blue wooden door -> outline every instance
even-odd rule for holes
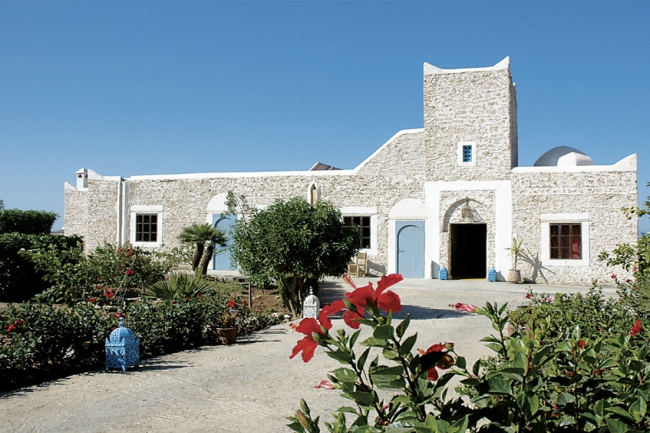
[[[226,215],[222,216],[219,214],[213,214],[213,226],[225,232],[228,237],[226,244],[226,250],[213,256],[213,270],[230,270],[235,268],[231,261],[230,252],[230,246],[233,242],[232,237],[232,231],[235,227],[237,218],[236,215]],[[216,249],[220,249],[223,247],[217,246]]]
[[[397,257],[397,272],[406,278],[424,278],[424,271],[425,267],[424,258],[425,246],[424,225],[424,221],[396,221]]]

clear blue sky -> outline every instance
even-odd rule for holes
[[[122,175],[235,171],[307,170],[316,160],[342,168],[354,168],[399,130],[423,127],[422,74],[423,61],[444,68],[491,66],[509,55],[518,93],[520,165],[531,165],[545,151],[560,144],[575,147],[590,155],[597,164],[611,164],[633,153],[639,154],[639,199],[649,196],[650,168],[650,2],[646,1],[371,2],[258,1],[98,2],[0,2],[0,197],[8,208],[52,210],[63,216],[63,182],[75,183],[74,172],[84,166],[104,175]],[[647,217],[640,228],[650,230]]]

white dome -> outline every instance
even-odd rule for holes
[[[535,167],[542,166],[587,166],[594,165],[593,160],[587,155],[577,149],[566,146],[560,146],[552,149],[543,154],[534,164]]]

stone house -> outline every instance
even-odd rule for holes
[[[179,245],[177,237],[182,228],[192,223],[207,221],[225,229],[236,223],[237,215],[226,215],[225,197],[229,190],[246,196],[251,205],[265,207],[278,198],[305,197],[308,201],[327,200],[340,208],[346,223],[359,225],[363,234],[362,247],[368,254],[372,274],[399,272],[410,278],[437,278],[443,266],[452,278],[485,278],[489,268],[496,268],[498,280],[504,280],[513,261],[506,250],[514,237],[523,240],[527,258],[519,261],[523,277],[531,281],[570,284],[590,284],[594,280],[607,281],[610,271],[596,259],[600,251],[613,249],[618,242],[633,242],[637,237],[637,221],[627,219],[619,209],[637,204],[637,155],[629,156],[612,165],[595,165],[587,155],[569,147],[557,147],[543,154],[532,167],[518,167],[518,153],[516,92],[507,58],[492,67],[446,70],[424,63],[424,128],[400,131],[354,169],[342,170],[318,163],[308,171],[242,173],[211,173],[122,177],[104,176],[85,168],[77,171],[77,186],[65,184],[65,234],[83,235],[88,251],[106,242],[167,249]],[[232,268],[228,254],[220,255],[212,262],[215,270]]]

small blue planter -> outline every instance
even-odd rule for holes
[[[490,268],[488,272],[488,276],[487,280],[490,282],[495,282],[496,280],[496,275],[497,273],[495,269],[494,268]]]
[[[439,277],[440,280],[447,280],[448,274],[447,268],[446,267],[442,267],[440,270]]]

